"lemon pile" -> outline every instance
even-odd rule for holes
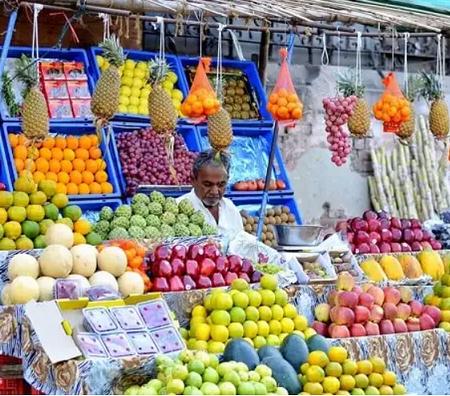
[[[232,284],[231,290],[217,289],[205,297],[203,305],[198,305],[193,308],[189,331],[184,330],[184,335],[189,349],[198,350],[206,350],[211,353],[222,353],[228,340],[235,338],[243,338],[257,349],[265,345],[279,346],[284,338],[289,334],[296,333],[304,338],[308,338],[316,332],[309,327],[306,317],[299,315],[294,305],[288,303],[288,294],[278,286],[276,277],[266,274],[261,278],[259,290],[250,289],[249,284],[243,279],[236,279]]]
[[[148,82],[149,76],[149,63],[142,61],[135,61],[131,59],[127,59],[124,64],[119,69],[121,77],[121,84],[119,102],[119,113],[134,114],[148,116],[148,97],[152,89]],[[176,86],[178,79],[177,75],[173,71],[169,71],[163,79],[161,85],[167,92],[171,96],[174,107],[179,111],[183,100],[183,94]],[[101,71],[106,70],[109,66],[108,60],[101,56],[96,56],[97,63]]]
[[[345,348],[337,346],[332,346],[327,353],[320,350],[310,352],[307,363],[301,364],[299,378],[303,386],[303,390],[302,394],[316,395],[320,394],[377,395],[402,395],[407,393],[405,387],[397,382],[396,374],[394,372],[387,370],[384,360],[378,357],[373,357],[369,359],[357,361],[348,358],[348,354]]]

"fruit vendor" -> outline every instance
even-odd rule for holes
[[[231,200],[224,197],[229,178],[230,164],[230,158],[228,154],[221,152],[218,159],[215,151],[211,150],[200,153],[194,163],[191,174],[193,189],[188,193],[178,198],[178,202],[186,198],[191,202],[195,209],[203,213],[207,222],[211,225],[218,228],[219,233],[231,239],[235,235],[244,230],[241,216],[238,209]]]

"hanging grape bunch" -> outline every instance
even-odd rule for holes
[[[329,144],[329,148],[332,153],[331,161],[337,166],[341,166],[346,163],[347,158],[351,151],[351,144],[348,133],[343,127],[347,122],[350,116],[352,116],[357,100],[355,94],[347,97],[329,97],[323,99],[323,105],[325,112],[325,118],[327,137],[327,141]]]

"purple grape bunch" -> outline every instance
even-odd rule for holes
[[[117,139],[117,146],[123,173],[125,177],[127,186],[126,195],[131,196],[135,194],[139,185],[147,184],[152,185],[183,185],[190,184],[190,177],[192,166],[197,154],[188,150],[182,136],[177,134],[175,138],[173,156],[173,165],[176,172],[176,180],[170,172],[170,164],[168,155],[165,146],[164,138],[151,129],[147,128],[131,132],[124,132],[120,134]]]
[[[323,107],[325,111],[325,118],[327,137],[327,141],[329,144],[329,148],[332,153],[331,161],[337,166],[341,166],[346,163],[347,158],[351,151],[351,144],[348,132],[343,128],[349,118],[353,113],[356,103],[357,97],[353,95],[348,97],[341,97],[343,96],[323,98]]]

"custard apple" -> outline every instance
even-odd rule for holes
[[[146,217],[146,225],[148,226],[152,226],[158,229],[160,228],[161,224],[160,218],[158,216],[151,214]]]
[[[141,216],[145,217],[149,214],[149,210],[147,205],[143,203],[136,203],[132,205],[132,210],[135,215],[141,215]]]
[[[164,212],[161,217],[161,221],[166,224],[171,225],[175,224],[176,222],[176,216],[174,213],[170,212]]]
[[[101,235],[104,240],[106,235],[107,237],[110,228],[110,224],[108,221],[104,220],[101,220],[95,224],[93,228],[94,232],[95,232]]]
[[[114,229],[108,234],[108,238],[109,240],[120,239],[125,239],[129,238],[129,235],[127,230],[121,227],[118,227]]]
[[[130,225],[132,226],[136,226],[142,228],[142,229],[146,227],[146,221],[144,217],[140,215],[133,215],[130,219]]]
[[[145,233],[143,229],[139,227],[135,226],[131,226],[128,231],[131,238],[142,239],[146,238],[145,237]]]
[[[144,231],[145,233],[145,238],[152,239],[156,239],[160,237],[161,235],[160,231],[156,227],[152,226],[147,226]]]
[[[165,212],[170,212],[176,214],[174,215],[178,214],[179,210],[176,201],[172,198],[167,198],[164,207]],[[168,200],[171,199],[170,201]]]
[[[195,224],[189,224],[189,231],[190,235],[194,237],[198,237],[202,236],[202,231],[201,227]]]
[[[197,225],[202,226],[204,222],[204,216],[200,211],[196,211],[190,218],[190,222]]]
[[[130,206],[131,205],[121,205],[116,209],[115,214],[115,216],[118,217],[123,217],[130,218],[132,214],[132,210]]]
[[[160,216],[163,212],[163,205],[157,202],[153,202],[148,205],[149,213],[152,214]]]
[[[132,204],[143,204],[147,205],[150,203],[150,199],[146,194],[142,193],[138,193],[134,195],[132,199]]]
[[[160,192],[155,190],[150,195],[150,201],[154,203],[158,203],[162,205],[164,205],[165,201],[165,199],[164,195]]]
[[[178,206],[180,213],[182,213],[188,216],[190,216],[194,213],[194,209],[192,204],[189,200],[185,198],[179,202]]]
[[[104,206],[101,210],[99,215],[100,219],[101,220],[111,221],[114,216],[114,210],[107,206]]]
[[[180,224],[187,225],[189,225],[189,217],[186,215],[182,213],[181,213],[177,215],[177,219],[176,222]]]
[[[189,229],[187,226],[180,224],[175,224],[173,228],[174,230],[175,236],[179,237],[188,236],[190,235]]]
[[[170,237],[174,237],[175,235],[174,229],[170,226],[166,224],[162,224],[160,229],[161,235],[161,236],[166,238]]]
[[[217,233],[217,228],[213,226],[208,223],[205,223],[203,226],[202,231],[203,235],[216,235]]]
[[[120,228],[128,229],[130,225],[129,219],[125,217],[116,217],[110,222],[111,229]]]

